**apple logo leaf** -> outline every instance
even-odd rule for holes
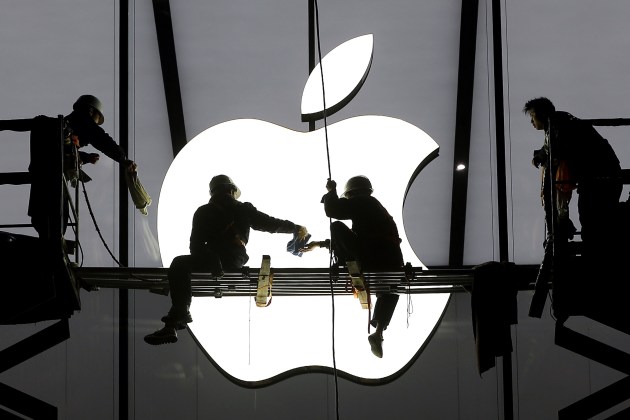
[[[368,34],[351,39],[343,43],[328,53],[312,71],[305,85],[302,98],[301,107],[302,121],[309,122],[324,118],[324,112],[329,116],[340,110],[353,99],[363,85],[371,67],[373,55],[373,34]],[[323,71],[324,86],[322,89],[322,67]],[[324,108],[324,97],[323,91],[325,91],[326,104]]]

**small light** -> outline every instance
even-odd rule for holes
[[[461,163],[457,165],[456,168],[457,171],[461,171],[465,169],[466,169],[466,165]]]

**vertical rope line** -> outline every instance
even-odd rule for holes
[[[411,285],[409,280],[408,279],[406,288],[407,290],[407,305],[406,324],[407,328],[409,328],[410,322],[409,323],[410,317],[413,313],[414,308],[413,307],[413,302],[411,292]]]
[[[199,399],[200,394],[199,383],[200,372],[199,363],[199,356],[200,350],[198,346],[196,347],[195,356],[195,368],[193,372],[195,376],[196,393],[195,394],[196,416],[195,416],[198,420],[199,416],[199,406],[200,408]]]
[[[114,81],[113,85],[114,97],[113,130],[114,134],[119,130],[116,115],[116,105],[118,102],[118,90],[116,85],[117,75],[119,74],[116,70],[118,67],[118,63],[119,57],[116,55],[120,53],[119,48],[118,32],[116,26],[116,4],[120,4],[120,1],[114,0],[114,47],[113,51],[114,59]],[[116,221],[114,215],[114,210],[116,203],[117,196],[116,191],[117,179],[117,173],[114,162],[110,162],[113,174],[112,178],[112,217],[113,221],[112,226],[112,236],[114,243],[114,251],[117,245],[116,236],[117,231],[116,226]],[[119,8],[119,16],[118,25],[120,26],[121,22],[120,15],[123,9]],[[118,83],[120,83],[120,79],[118,79]],[[119,108],[117,112],[120,112]]]
[[[117,308],[116,303],[115,293],[112,293],[112,324],[114,324],[112,330],[112,371],[117,373],[116,362],[116,347],[117,329],[115,323],[115,316]],[[118,32],[116,26],[116,20],[114,17],[114,40],[115,46],[113,50],[114,60],[114,104],[118,104],[118,90],[116,86],[116,77],[119,73],[116,70],[118,62],[117,54],[119,50]],[[116,189],[117,179],[117,171],[112,163],[113,171],[113,176],[111,177],[112,187],[112,214],[114,214],[113,210],[117,199]],[[114,244],[114,250],[117,245],[116,236],[117,232],[115,218],[112,224],[112,236]],[[117,394],[115,385],[121,381],[113,380],[112,389],[112,401],[116,401]],[[84,183],[82,187],[88,210],[91,210]],[[117,131],[117,119],[114,111],[113,125],[114,133]],[[112,404],[112,418],[116,417],[117,408],[115,404]],[[114,0],[114,15],[116,18],[116,5],[121,3]],[[99,227],[95,225],[96,232],[100,234]],[[121,8],[119,8],[119,15],[122,13]],[[117,260],[111,255],[118,265]],[[120,17],[118,23],[120,26]]]
[[[323,115],[324,127],[326,150],[327,155],[328,171],[329,179],[332,179],[331,170],[330,155],[328,135],[327,126],[327,114],[326,101],[325,88],[323,66],[322,62],[321,45],[320,37],[319,16],[318,4],[317,0],[314,1],[315,7],[316,28],[317,44],[318,54],[321,80],[322,88],[323,110]]]
[[[248,365],[251,365],[251,303],[253,296],[252,284],[250,280],[249,284],[250,292],[248,302]]]
[[[133,144],[134,160],[135,162],[136,148],[136,126],[135,111],[136,85],[135,80],[136,68],[135,55],[136,47],[136,27],[135,23],[136,17],[136,4],[135,0],[132,0],[132,10],[133,15],[131,21],[132,28],[131,33],[133,38],[132,45],[132,88],[133,96],[131,109],[133,126],[132,130],[133,136]],[[136,376],[136,370],[135,366],[136,356],[136,347],[134,342],[133,345],[133,373],[132,371],[133,384],[132,393],[133,397],[134,417],[135,417]],[[134,234],[132,235],[133,245],[133,257],[134,267],[136,264],[136,245],[135,236],[136,228],[135,219],[135,213],[133,219],[133,230]],[[135,289],[132,293],[133,311],[133,331],[136,331],[136,293]]]
[[[117,59],[118,47],[118,31],[116,25],[116,7],[119,2],[116,0],[113,1],[114,26],[113,30],[114,34],[114,46],[113,50],[114,76],[113,88],[114,94],[114,104],[117,104],[117,99],[118,91],[116,87],[116,78],[118,74],[116,70],[118,61]],[[112,373],[116,372],[116,338],[115,317],[113,316],[116,312],[115,298],[115,294],[111,293],[112,301],[112,341]],[[116,193],[115,195],[116,175],[115,169],[112,178],[112,198],[111,202],[115,204]],[[112,402],[116,401],[116,380],[112,377]],[[115,418],[116,414],[116,404],[112,404],[112,418]],[[115,220],[112,224],[112,238],[115,238]],[[113,125],[115,134],[117,120],[114,113],[114,118]],[[88,201],[83,182],[82,184],[85,200]]]
[[[327,160],[328,178],[332,180],[329,143],[327,127],[327,116],[326,99],[324,78],[321,48],[320,27],[318,1],[314,0],[316,34],[318,55],[322,88],[323,112],[324,129]],[[335,314],[334,291],[332,275],[329,269],[329,280],[331,295],[332,336],[332,348],[333,370],[335,386],[335,406],[336,418],[339,419],[339,403],[338,380],[338,375],[336,361],[335,338]],[[331,234],[329,253],[329,267],[332,267],[333,261],[332,248],[333,250],[333,239]],[[332,225],[332,219],[329,218],[329,224]]]
[[[503,6],[505,21],[505,46],[506,68],[506,81],[507,99],[506,97],[508,116],[508,127],[507,134],[510,168],[509,167],[510,179],[510,202],[511,206],[510,210],[512,238],[511,237],[512,247],[512,255],[514,259],[515,242],[514,233],[514,206],[513,181],[512,158],[511,126],[510,80],[509,57],[508,27],[507,6],[507,1],[504,0],[504,8]]]
[[[496,395],[496,400],[497,418],[500,418],[499,414],[501,410],[500,401],[500,391],[499,393],[500,385],[499,374],[498,369],[495,369],[495,381],[496,389],[495,387],[496,392],[495,397]],[[495,367],[497,364],[497,357],[495,357]]]
[[[111,338],[112,348],[111,347],[112,354],[112,373],[117,372],[116,365],[116,330],[115,325],[112,325],[111,333],[112,339]],[[112,289],[111,298],[112,324],[116,323],[113,315],[116,310],[116,303],[115,294]],[[115,387],[116,381],[114,377],[112,379],[112,402],[116,401],[116,392]],[[116,409],[115,404],[112,404],[112,419],[116,418]]]
[[[460,386],[461,381],[460,374],[460,368],[459,370],[460,362],[460,345],[459,334],[455,333],[456,349],[456,362],[457,370],[456,368],[457,388],[457,396],[458,402],[457,407],[458,419],[461,419],[461,405],[460,397],[461,399]],[[459,319],[458,300],[456,298],[454,307],[455,311],[455,320]]]
[[[515,259],[514,216],[514,205],[512,155],[511,126],[511,113],[510,90],[510,78],[508,30],[507,0],[504,0],[504,7],[505,37],[506,77],[506,81],[507,99],[506,99],[508,115],[508,127],[507,134],[509,158],[510,165],[509,169],[510,179],[510,210],[511,228],[512,258]],[[518,325],[514,326],[515,334],[515,344],[514,349],[516,357],[515,370],[517,418],[520,419],[519,379],[518,330]]]
[[[68,377],[69,374],[68,369],[68,341],[70,340],[65,340],[65,357],[66,361],[65,366],[65,379],[64,383],[65,393],[65,404],[66,414],[69,410],[68,409],[68,404],[69,400],[68,396],[69,392]],[[69,323],[69,320],[65,321]]]

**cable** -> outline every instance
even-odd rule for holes
[[[408,329],[409,327],[409,322],[410,318],[413,313],[413,302],[410,291],[411,291],[411,285],[409,280],[407,280],[407,308],[406,325]]]
[[[116,263],[120,267],[124,267],[119,261],[113,254],[103,237],[99,227],[96,221],[86,190],[84,182],[81,181],[82,189],[88,210],[94,225],[97,233],[107,251],[111,257]]]
[[[76,252],[79,252],[80,256],[80,264],[77,265],[82,268],[84,261],[85,255],[83,250],[82,245],[79,239],[79,235],[77,233],[77,229],[78,223],[75,215],[75,219],[70,219],[70,223],[74,223],[74,224],[70,226],[73,231],[75,237],[76,247],[77,247]],[[71,201],[69,197],[67,201]]]
[[[253,297],[252,282],[249,282],[249,290],[248,309],[248,365],[251,365],[251,309],[252,305],[251,304],[252,300],[251,297]]]
[[[329,144],[327,126],[327,119],[326,98],[322,59],[318,4],[317,0],[313,0],[315,13],[315,22],[319,63],[322,88],[323,106],[323,115],[325,139],[327,159],[328,175],[328,180],[332,179]],[[334,295],[333,280],[331,271],[329,269],[329,279],[331,294],[332,330],[332,350],[333,368],[335,388],[335,404],[336,418],[339,419],[339,402],[338,375],[336,363],[335,336],[335,310]],[[333,259],[332,249],[333,249],[332,234],[329,252],[329,267],[332,267]],[[332,224],[332,219],[329,218],[329,224]]]
[[[317,0],[314,0],[315,12],[317,45],[319,62],[321,79],[322,88],[323,106],[323,115],[324,127],[326,150],[327,155],[328,171],[329,179],[332,179],[331,170],[330,156],[328,136],[327,125],[327,115],[326,100],[323,67],[322,61],[321,46],[320,38],[319,17],[318,4]]]
[[[103,237],[94,215],[86,190],[84,182],[81,182],[83,192],[87,207],[92,220],[96,231],[102,243],[111,257],[118,266],[121,267],[126,268],[113,254]],[[149,282],[160,283],[162,280],[153,280],[132,274],[129,274],[130,277],[135,278],[139,280]]]
[[[515,253],[514,222],[514,198],[513,183],[512,156],[511,123],[510,78],[509,45],[508,30],[507,1],[504,0],[503,4],[505,27],[505,45],[506,67],[506,84],[508,120],[507,119],[508,127],[507,133],[509,149],[510,173],[510,200],[511,204],[510,209],[512,238],[512,256],[514,257]],[[516,386],[516,390],[517,418],[520,418],[520,408],[519,365],[518,361],[519,357],[518,350],[518,326],[515,326],[515,338],[516,342],[515,346],[516,360],[516,376],[515,380]]]
[[[511,129],[511,120],[510,81],[509,47],[508,30],[507,3],[505,0],[503,9],[505,16],[505,45],[506,67],[506,81],[508,117],[508,130],[509,158],[510,164],[512,163],[512,152]],[[513,177],[512,164],[510,166],[510,193],[511,207],[510,211],[511,215],[512,233],[514,233],[514,208]],[[513,234],[512,235],[512,254],[514,257],[515,249],[515,239]]]

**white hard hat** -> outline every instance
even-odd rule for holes
[[[353,177],[349,179],[345,185],[344,193],[342,195],[343,197],[347,197],[347,193],[358,190],[369,190],[370,194],[374,191],[373,190],[370,180],[367,177],[362,175],[358,175]]]
[[[104,122],[103,110],[103,106],[100,100],[96,97],[92,95],[81,95],[75,102],[73,105],[73,109],[76,110],[82,108],[93,108],[97,113],[98,117],[97,124],[100,125]]]
[[[214,190],[218,187],[228,185],[234,188],[235,192],[234,196],[237,200],[240,197],[241,193],[240,189],[236,185],[229,176],[221,174],[222,175],[217,175],[212,178],[209,184],[210,194],[212,195]]]

